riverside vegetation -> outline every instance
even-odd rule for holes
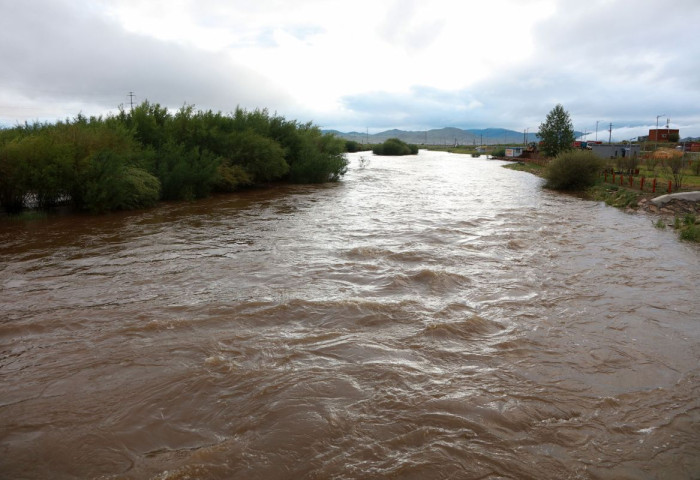
[[[68,204],[77,210],[97,212],[134,209],[153,205],[160,200],[182,200],[206,197],[215,192],[232,192],[243,188],[279,181],[298,183],[319,183],[338,180],[347,171],[347,161],[344,156],[345,142],[329,134],[324,134],[313,124],[287,120],[264,110],[247,111],[239,108],[229,115],[207,111],[196,111],[193,106],[185,105],[173,114],[159,105],[146,101],[127,112],[122,108],[117,115],[87,118],[83,115],[56,124],[36,123],[0,130],[0,206],[8,213],[18,213],[30,206],[46,211],[60,204]]]
[[[417,155],[419,150],[418,145],[408,144],[397,138],[389,138],[383,143],[373,147],[373,153],[377,155],[392,156]]]
[[[649,194],[624,187],[604,183],[601,176],[601,172],[606,165],[604,160],[600,159],[590,152],[577,150],[569,150],[561,153],[551,160],[546,167],[541,166],[531,163],[517,163],[506,165],[507,168],[529,172],[542,177],[546,179],[545,187],[557,190],[580,192],[584,197],[598,201],[602,201],[611,206],[626,209],[648,204]],[[679,215],[676,211],[674,220],[669,225],[678,231],[681,239],[689,241],[700,242],[700,228],[697,217],[694,213],[683,213]],[[659,228],[666,228],[667,221],[660,219],[654,224]],[[669,165],[669,170],[673,171],[673,165]]]

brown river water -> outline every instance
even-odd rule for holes
[[[700,247],[680,241],[673,231],[655,229],[651,218],[541,189],[539,177],[502,168],[503,162],[422,150],[418,157],[389,158],[353,153],[348,174],[340,183],[320,186],[288,186],[105,216],[60,216],[32,222],[2,221],[0,231],[0,478],[199,479],[699,479],[700,471]]]

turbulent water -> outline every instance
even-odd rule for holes
[[[288,186],[188,203],[166,204],[147,211],[99,216],[65,216],[30,222],[2,221],[0,231],[0,478],[207,479],[332,479],[381,478],[432,479],[700,479],[700,248],[654,227],[650,217],[627,214],[604,205],[542,190],[538,177],[501,168],[503,162],[422,151],[418,157],[389,158],[353,153],[349,172],[341,183],[322,186]]]

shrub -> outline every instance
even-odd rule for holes
[[[24,207],[25,198],[29,192],[29,183],[30,169],[28,163],[24,161],[21,155],[21,146],[19,140],[14,140],[5,144],[0,147],[0,204],[7,213],[19,213]]]
[[[571,150],[561,153],[550,162],[545,173],[547,181],[545,187],[558,190],[580,190],[593,186],[596,182],[603,166],[603,161],[591,152]]]
[[[294,183],[318,183],[338,181],[342,175],[346,174],[348,162],[344,154],[344,142],[330,134],[322,135],[317,128],[301,130],[300,142],[296,160],[291,166],[289,178]]]
[[[217,179],[217,172],[221,160],[209,152],[194,148],[187,149],[184,145],[180,144],[169,143],[157,152],[157,175],[161,183],[161,198],[165,200],[189,200],[206,197],[212,190]]]
[[[267,182],[279,179],[288,173],[289,167],[285,159],[285,152],[279,143],[272,139],[263,136],[250,130],[239,133],[235,132],[231,134],[225,162],[226,166],[239,165],[249,174],[253,182]]]
[[[137,167],[128,165],[124,159],[112,152],[102,152],[96,156],[92,165],[91,177],[87,184],[83,203],[80,207],[95,212],[103,212],[115,210],[127,210],[151,206],[156,204],[159,199],[160,191],[160,184],[157,178],[145,171]]]
[[[347,140],[345,144],[345,151],[351,153],[353,153],[358,152],[362,150],[362,144],[356,141],[352,140]]]
[[[218,192],[233,192],[243,187],[248,186],[253,184],[251,177],[245,169],[239,165],[230,165],[220,164],[217,170],[217,176],[214,185],[214,190]]]
[[[373,151],[376,155],[393,156],[414,155],[418,153],[418,149],[417,145],[410,145],[397,138],[389,138],[385,142],[374,147]]]

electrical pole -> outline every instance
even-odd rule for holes
[[[609,144],[611,144],[611,136],[612,128],[613,124],[611,122],[609,125]]]
[[[596,136],[595,138],[597,144],[598,129],[598,125],[599,121],[596,121]]]
[[[132,112],[133,110],[133,103],[134,93],[130,91],[128,95],[130,98],[130,106]]]
[[[655,151],[658,147],[658,141],[659,131],[658,122],[659,118],[665,115],[666,114],[656,115],[656,123],[655,142]]]

